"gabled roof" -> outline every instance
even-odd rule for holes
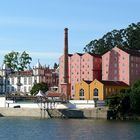
[[[123,51],[124,51],[129,54],[133,56],[137,56],[140,57],[140,51],[130,49],[126,49],[121,47],[117,47],[120,49]]]
[[[84,54],[82,53],[75,53],[81,56]]]
[[[128,87],[128,85],[122,81],[108,81],[102,80],[101,83],[105,84],[103,85],[112,86],[124,86]]]
[[[88,53],[91,55],[95,57],[100,57],[100,59],[102,55],[97,54],[93,53]]]
[[[73,55],[74,54],[69,54],[67,55],[71,57]]]

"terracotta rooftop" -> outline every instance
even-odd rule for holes
[[[47,97],[62,97],[64,95],[62,93],[50,92],[47,94]]]

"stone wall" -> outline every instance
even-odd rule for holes
[[[0,114],[3,116],[17,116],[32,117],[49,118],[85,118],[102,119],[107,119],[107,113],[108,109],[106,108],[102,108],[86,109],[49,109],[43,110],[45,109],[23,108],[0,108]]]
[[[40,109],[36,109],[32,108],[34,109],[28,108],[0,108],[0,113],[2,116],[6,116],[10,117],[13,116],[28,117],[33,117],[48,118],[49,117],[47,111],[45,111]]]

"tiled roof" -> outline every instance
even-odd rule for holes
[[[21,76],[28,76],[32,75],[33,71],[32,73],[32,70],[27,70],[25,71],[21,71],[19,72]],[[18,74],[18,72],[15,72],[10,75],[12,76],[17,76]]]
[[[121,81],[106,81],[102,80],[101,83],[105,84],[103,85],[114,86],[127,86],[127,87],[129,86],[125,83]]]
[[[62,97],[64,95],[62,93],[50,92],[47,94],[47,97]]]

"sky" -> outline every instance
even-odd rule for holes
[[[120,29],[125,28],[132,23],[136,23],[140,21],[140,0],[0,0],[0,66],[3,63],[4,55],[12,51],[16,51],[21,52],[26,51],[32,58],[31,66],[36,65],[38,59],[42,65],[48,65],[53,66],[53,64],[59,62],[59,57],[63,54],[64,42],[64,29],[66,26],[69,30],[69,53],[83,52],[83,48],[92,40],[101,38],[104,34],[115,29]]]

